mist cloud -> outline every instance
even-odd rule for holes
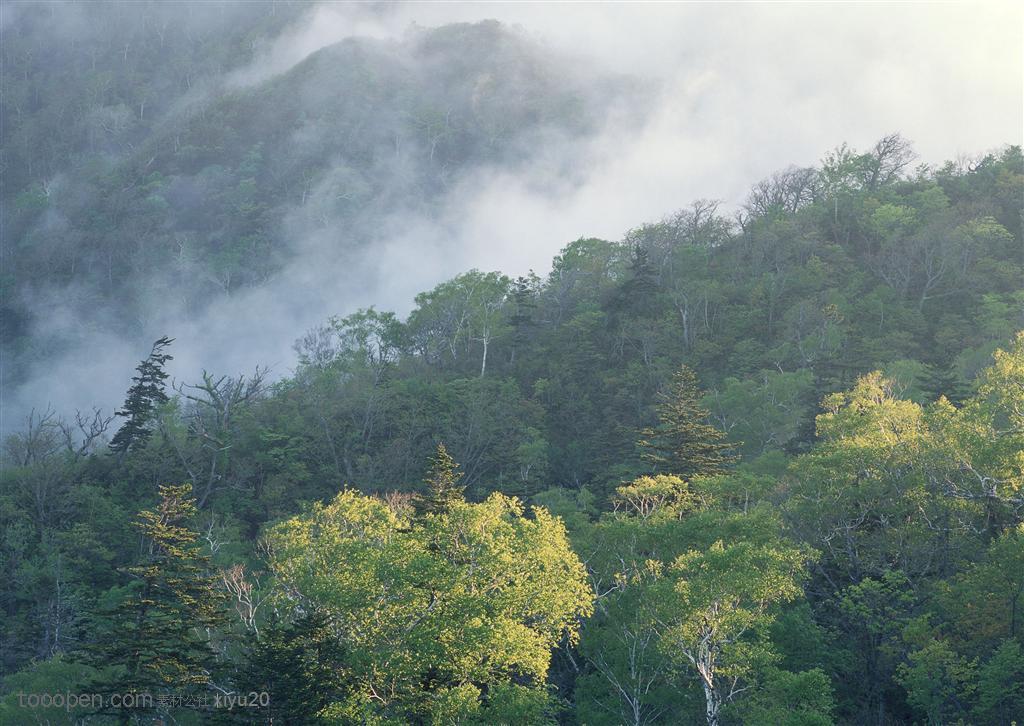
[[[575,76],[581,68],[637,77],[650,85],[641,108],[623,108],[624,99],[610,98],[597,133],[579,138],[539,135],[528,167],[475,167],[455,180],[436,211],[395,213],[382,222],[380,236],[371,249],[346,246],[344,226],[336,219],[312,228],[298,207],[284,224],[295,257],[270,283],[222,298],[198,316],[170,307],[146,312],[146,340],[126,341],[100,331],[82,333],[75,354],[43,365],[34,380],[4,403],[10,412],[55,402],[65,409],[118,405],[136,361],[148,351],[148,342],[164,333],[175,337],[173,375],[191,381],[203,367],[232,375],[265,363],[285,375],[294,364],[291,342],[326,317],[371,305],[408,313],[414,294],[471,267],[520,274],[532,268],[544,272],[561,246],[583,235],[619,239],[629,228],[659,218],[697,198],[715,198],[735,207],[752,183],[789,164],[812,165],[841,141],[862,149],[894,130],[912,140],[923,161],[929,163],[1022,141],[1022,10],[1011,4],[699,5],[626,4],[414,3],[383,6],[341,3],[318,6],[261,51],[255,62],[224,77],[228,86],[247,87],[280,75],[318,49],[351,37],[401,39],[411,28],[494,18],[518,27],[563,60],[552,72]],[[47,325],[73,330],[78,323],[72,311],[55,310]]]

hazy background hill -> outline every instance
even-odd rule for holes
[[[881,23],[840,10],[732,15],[729,10],[679,6],[665,15],[563,8],[539,14],[524,6],[275,3],[91,3],[9,4],[3,9],[2,238],[0,288],[4,431],[35,407],[114,407],[127,387],[131,368],[156,336],[178,337],[173,375],[194,379],[204,367],[237,373],[264,363],[283,376],[296,365],[291,342],[325,317],[373,304],[409,313],[416,293],[470,266],[517,274],[546,269],[551,255],[579,235],[620,239],[634,226],[672,213],[697,198],[719,198],[727,218],[741,209],[751,183],[791,164],[815,167],[827,150],[843,140],[864,151],[885,134],[902,131],[933,169],[959,153],[961,166],[1012,139],[992,133],[986,124],[1002,124],[1010,135],[1018,112],[995,91],[1004,79],[950,61],[963,38],[947,30],[985,25],[986,19],[961,12],[954,24],[892,8]],[[943,93],[925,98],[900,74],[911,53],[943,77]],[[840,13],[848,30],[839,47],[858,47],[870,60],[858,68],[820,46]],[[969,111],[975,97],[1004,105],[983,117]],[[929,113],[942,113],[957,133],[938,133],[928,122]]]
[[[451,25],[436,30],[411,28],[397,40],[351,39],[322,48],[286,72],[253,82],[235,75],[300,12],[297,5],[254,7],[186,3],[179,14],[162,5],[100,5],[94,13],[73,5],[69,16],[39,5],[21,9],[6,20],[19,37],[5,45],[4,198],[5,215],[2,343],[6,352],[5,387],[9,392],[64,355],[107,360],[122,345],[133,347],[159,329],[179,329],[226,299],[277,281],[277,300],[261,300],[259,315],[307,324],[386,285],[377,278],[394,273],[379,247],[417,233],[418,219],[440,220],[445,197],[476,169],[516,173],[528,164],[547,165],[551,183],[571,177],[572,169],[545,156],[552,144],[580,144],[629,93],[627,84],[577,72],[554,72],[555,58],[518,32],[493,22]],[[45,391],[59,376],[33,390],[35,405],[63,399],[61,391]],[[298,279],[282,282],[279,275],[298,257]],[[409,240],[426,257],[436,239]],[[238,321],[217,309],[214,324],[234,326]],[[291,328],[279,351],[301,330]],[[201,325],[195,336],[217,334]]]

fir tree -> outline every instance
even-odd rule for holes
[[[648,251],[638,242],[633,244],[630,250],[629,269],[629,275],[617,291],[611,305],[613,312],[626,312],[639,317],[649,315],[652,309],[652,300],[657,293],[658,287],[654,272],[650,264]]]
[[[420,499],[420,508],[423,512],[432,513],[440,513],[448,510],[453,503],[463,500],[464,486],[458,484],[462,477],[462,473],[457,471],[458,465],[447,451],[444,443],[439,443],[434,456],[430,458],[430,465],[425,482],[427,491]]]
[[[721,474],[737,457],[732,453],[733,445],[727,442],[723,432],[707,422],[710,413],[700,405],[701,396],[695,373],[684,365],[673,377],[669,392],[663,395],[657,407],[659,423],[656,427],[644,429],[641,433],[643,438],[638,442],[644,459],[653,464],[657,472],[674,474],[685,479],[695,476]]]
[[[784,447],[784,451],[789,455],[794,456],[810,451],[816,441],[816,417],[821,411],[820,403],[828,393],[835,393],[835,386],[830,385],[822,373],[823,366],[816,362],[811,369],[813,373],[813,383],[803,394],[799,399],[800,403],[798,408],[800,419],[796,434]]]
[[[921,386],[928,400],[934,401],[944,396],[952,403],[959,406],[967,398],[971,395],[970,389],[953,365],[944,366],[936,365],[929,365],[926,377]]]
[[[510,358],[510,363],[515,363],[516,351],[525,345],[528,338],[529,330],[533,323],[533,316],[537,305],[531,279],[521,276],[513,282],[511,295],[513,311],[509,321],[513,331]]]
[[[149,425],[156,408],[169,400],[164,390],[164,382],[168,376],[164,369],[167,362],[174,358],[163,350],[172,343],[173,339],[162,337],[154,342],[150,353],[136,368],[138,375],[132,378],[133,384],[128,390],[124,406],[114,415],[127,419],[110,442],[110,449],[116,453],[123,454],[138,443],[146,441],[153,432]]]
[[[314,609],[289,623],[267,628],[260,639],[253,642],[235,683],[235,691],[244,694],[268,694],[269,704],[256,710],[249,708],[223,710],[214,714],[217,723],[253,723],[254,716],[258,715],[261,723],[302,724],[317,722],[319,713],[331,704],[346,700],[354,689],[345,661],[345,648],[332,629],[330,618],[321,611]]]
[[[201,552],[197,532],[187,525],[196,512],[190,484],[160,486],[160,501],[156,509],[140,511],[135,525],[147,542],[145,561],[125,570],[134,579],[119,602],[95,618],[100,637],[87,653],[87,660],[99,667],[117,665],[112,677],[96,685],[97,692],[148,694],[154,698],[151,704],[135,704],[151,711],[160,709],[159,695],[188,696],[209,695],[210,675],[215,666],[215,653],[209,642],[209,633],[225,623],[224,598],[210,572],[209,557]]]

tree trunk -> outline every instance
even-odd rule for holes
[[[717,689],[705,682],[704,687],[706,702],[706,716],[708,726],[719,726],[719,713],[721,705],[721,697]]]

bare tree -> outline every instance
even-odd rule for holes
[[[191,402],[191,411],[188,417],[189,435],[199,446],[191,449],[180,442],[163,426],[165,435],[197,488],[197,506],[204,507],[211,494],[224,484],[224,477],[230,466],[230,457],[235,422],[238,414],[262,395],[268,370],[258,367],[252,376],[233,378],[224,375],[216,379],[205,370],[202,375],[202,382],[194,384],[177,384],[174,388],[183,398]]]
[[[60,419],[57,424],[62,433],[66,450],[74,456],[85,456],[94,452],[116,416],[103,414],[100,408],[94,407],[91,414],[83,414],[79,409],[75,414],[75,420],[73,424]]]
[[[892,133],[879,140],[867,156],[866,163],[866,174],[863,185],[868,189],[874,189],[896,180],[899,176],[917,157],[911,146],[910,142],[897,133]]]
[[[753,217],[764,216],[775,210],[789,213],[793,213],[816,200],[820,193],[819,171],[809,167],[791,167],[759,182],[752,188],[744,208],[748,215]]]
[[[38,531],[42,532],[70,506],[66,495],[71,485],[71,479],[67,475],[67,461],[62,454],[63,444],[60,420],[54,410],[49,407],[40,414],[34,409],[29,412],[23,432],[8,436],[3,447],[5,464],[17,467],[12,479],[19,496],[27,500],[26,504],[32,511]]]
[[[236,611],[243,625],[255,634],[256,638],[260,637],[257,621],[257,615],[260,608],[267,600],[269,595],[261,591],[259,580],[255,577],[248,578],[244,565],[238,564],[221,572],[223,586],[231,598]]]

